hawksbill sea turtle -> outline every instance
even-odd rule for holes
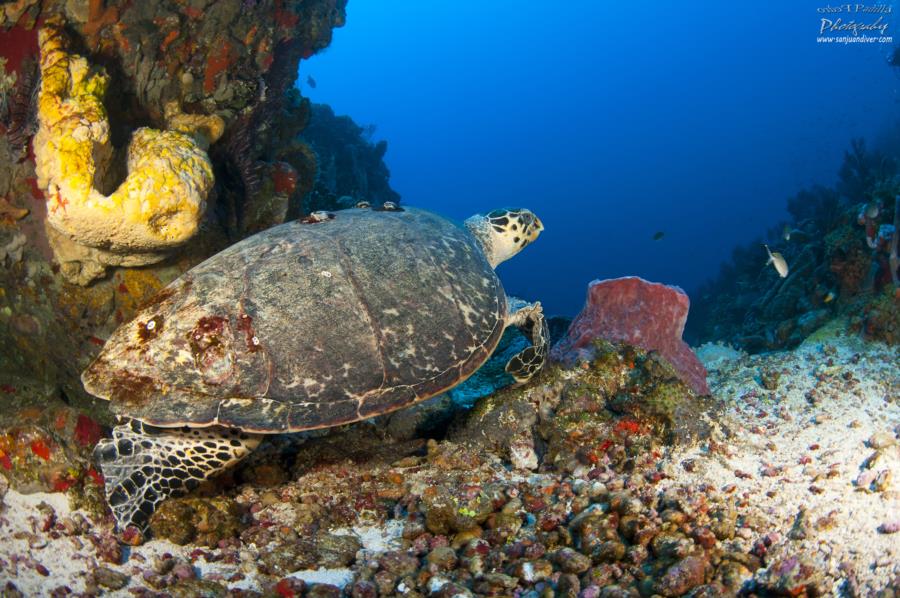
[[[106,496],[121,532],[134,525],[143,534],[157,505],[168,497],[186,493],[208,477],[232,466],[255,448],[263,435],[323,428],[353,422],[412,405],[454,387],[476,371],[491,356],[506,326],[518,326],[532,342],[509,361],[505,369],[521,384],[542,369],[548,353],[549,335],[540,304],[508,299],[493,268],[535,240],[543,229],[541,221],[527,209],[502,209],[467,219],[462,227],[428,211],[389,204],[378,208],[360,207],[308,217],[268,229],[231,246],[188,271],[160,292],[133,320],[119,327],[81,377],[87,392],[111,402],[111,411],[121,419],[110,439],[102,439],[93,452],[106,480]]]

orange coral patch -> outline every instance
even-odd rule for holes
[[[60,430],[64,429],[68,421],[68,417],[66,411],[60,411],[57,415],[54,420],[54,427],[56,430]]]
[[[93,37],[105,26],[117,23],[119,16],[118,10],[115,6],[107,7],[104,6],[104,0],[89,0],[89,6],[88,21],[84,26],[83,30],[86,36]]]
[[[65,478],[56,479],[53,483],[53,492],[66,492],[74,483],[74,481]]]
[[[231,66],[235,58],[232,53],[232,48],[229,42],[223,41],[217,50],[212,51],[208,59],[204,82],[204,91],[211,94],[215,89],[217,76]]]
[[[161,44],[161,49],[163,52],[167,51],[169,45],[177,39],[179,34],[178,30],[171,30],[166,36]]]
[[[252,44],[258,31],[258,26],[254,25],[250,29],[244,39],[244,44],[247,46],[253,45]]]
[[[51,205],[50,210],[51,213],[54,213],[61,207],[65,213],[68,202],[61,194],[57,189],[55,195],[50,197],[49,201]]]
[[[630,420],[621,420],[616,424],[615,428],[616,432],[624,433],[637,434],[640,430],[640,425],[636,421]]]
[[[37,439],[31,442],[30,446],[32,453],[40,457],[45,460],[49,460],[50,456],[50,448],[42,439]]]

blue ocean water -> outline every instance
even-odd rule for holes
[[[536,211],[547,227],[540,240],[499,269],[508,293],[543,301],[549,313],[575,314],[583,303],[586,284],[592,279],[632,275],[693,289],[712,276],[737,244],[753,240],[786,217],[786,199],[811,183],[832,184],[851,139],[861,136],[876,149],[897,126],[898,76],[887,62],[895,46],[890,43],[827,43],[817,40],[824,19],[888,24],[887,35],[893,34],[896,13],[878,14],[855,9],[897,8],[889,4],[841,5],[819,1],[764,2],[613,3],[578,0],[562,3],[502,0],[445,2],[350,0],[346,27],[335,31],[332,47],[302,63],[298,81],[303,94],[375,129],[373,139],[385,139],[392,184],[406,202],[460,219],[503,205],[521,205]]]

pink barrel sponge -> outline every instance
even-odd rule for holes
[[[625,277],[616,279],[594,281],[589,284],[586,304],[579,315],[572,322],[565,337],[553,348],[551,355],[557,361],[572,362],[594,338],[626,343],[649,350],[654,350],[671,363],[682,381],[700,395],[709,394],[705,368],[690,348],[682,339],[689,308],[689,298],[681,288],[646,281],[638,277]]]

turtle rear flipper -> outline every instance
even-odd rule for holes
[[[114,428],[111,439],[102,439],[95,448],[93,455],[104,475],[106,496],[116,520],[117,527],[121,533],[130,525],[145,533],[151,516],[159,504],[165,499],[182,495],[197,487],[202,481],[240,461],[259,444],[260,436],[220,427],[204,428],[156,428],[134,419]]]
[[[549,351],[550,337],[549,328],[542,312],[542,308],[539,302],[529,304],[519,299],[509,298],[509,324],[516,326],[530,339],[532,346],[526,348],[513,356],[505,366],[505,371],[512,376],[518,384],[526,383],[543,368]]]

